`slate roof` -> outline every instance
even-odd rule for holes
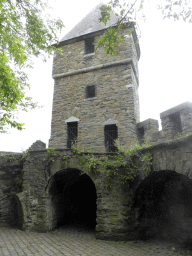
[[[106,27],[102,22],[100,23],[98,19],[101,17],[100,8],[105,3],[100,3],[94,7],[91,12],[86,15],[77,25],[62,38],[60,42],[64,41],[77,37],[95,32],[101,30],[105,29],[108,27],[115,25],[115,24],[117,20],[117,16],[113,13],[111,13],[110,20],[107,22]]]

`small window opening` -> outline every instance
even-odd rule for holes
[[[181,122],[180,113],[179,112],[169,115],[169,119],[172,124],[173,129],[177,134],[178,132],[181,133],[182,131],[182,126]]]
[[[85,39],[85,54],[87,54],[94,53],[94,47],[93,42],[95,41],[94,38],[95,37],[93,37]]]
[[[115,141],[118,137],[118,130],[116,125],[114,124],[112,125],[107,125],[104,127],[105,141],[105,145],[107,152],[115,152],[117,151],[117,147],[115,145]]]
[[[86,98],[92,98],[96,96],[95,89],[95,85],[88,85],[86,88]]]
[[[67,148],[71,148],[71,147],[76,140],[77,140],[78,126],[78,122],[70,122],[68,123],[67,124]]]
[[[144,127],[141,127],[137,129],[138,133],[138,139],[140,144],[142,145],[144,142],[144,133],[145,135]]]
[[[138,127],[138,132],[141,137],[145,136],[144,135],[144,127],[140,127],[139,129]]]

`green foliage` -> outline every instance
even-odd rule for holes
[[[55,151],[55,148],[50,148],[52,147],[48,148],[47,153],[48,153],[45,158],[44,161],[54,162],[56,158],[60,156],[60,154]]]
[[[181,135],[176,139],[181,139],[182,138],[190,136],[188,135]]]
[[[9,125],[19,130],[23,130],[23,125],[14,120],[18,111],[27,111],[36,107],[38,103],[34,103],[30,97],[24,96],[29,88],[27,74],[23,71],[27,68],[31,67],[31,60],[32,56],[41,56],[45,61],[45,54],[51,54],[55,48],[50,45],[57,40],[56,35],[63,25],[61,20],[53,20],[47,15],[45,15],[45,10],[49,8],[48,4],[42,0],[0,0],[0,40],[1,44],[0,49],[0,132],[6,132],[6,126]]]
[[[1,153],[0,156],[1,156],[3,157],[0,162],[6,161],[7,162],[11,162],[19,160],[20,161],[21,159],[21,162],[28,161],[30,160],[29,156],[27,159],[28,153],[28,151],[23,151],[21,154],[21,158],[18,158],[16,153],[11,153],[5,154]]]
[[[95,173],[99,172],[98,167],[100,163],[99,162],[95,155],[95,151],[91,150],[87,150],[77,147],[74,143],[71,148],[73,153],[77,154],[79,158],[81,166],[84,166],[88,168],[88,170]]]
[[[131,35],[134,29],[136,29],[138,35],[140,31],[138,21],[145,20],[146,16],[143,10],[146,1],[142,0],[129,0],[131,1],[123,0],[112,0],[107,4],[100,6],[101,14],[101,18],[98,20],[106,25],[110,19],[112,11],[117,16],[117,20],[116,24],[112,27],[106,30],[99,41],[95,41],[96,46],[95,53],[98,48],[104,48],[107,56],[109,53],[112,57],[114,54],[118,54],[118,51],[114,49],[120,44],[118,43],[123,43],[125,38],[121,35],[121,31],[123,26],[130,26],[130,31],[129,35]],[[164,1],[159,1],[159,5],[157,2],[157,7],[162,13],[163,19],[167,18],[172,19],[175,21],[182,19],[183,21],[191,23],[192,21],[192,5],[190,0],[178,0],[180,1],[172,0],[166,0]]]
[[[15,155],[17,154],[13,153],[9,153],[11,154],[5,155],[5,159],[7,162],[11,162],[15,160]]]
[[[133,181],[136,177],[137,176],[139,167],[138,164],[140,161],[143,162],[142,169],[146,174],[150,172],[150,168],[152,164],[152,157],[151,153],[147,153],[143,154],[139,152],[139,148],[140,149],[151,146],[149,144],[145,144],[141,146],[140,146],[138,142],[137,142],[135,146],[129,148],[129,149],[125,150],[123,146],[122,147],[117,139],[116,143],[117,149],[118,147],[118,152],[108,159],[105,159],[104,164],[104,166],[106,170],[108,181],[108,185],[111,186],[111,182],[114,177],[115,176],[119,176],[122,184],[126,184],[125,183],[129,185],[129,181]]]
[[[68,164],[68,159],[69,161],[70,156],[64,155],[62,158],[62,163],[64,164]]]
[[[151,168],[152,162],[152,155],[148,152],[144,154],[139,152],[139,148],[140,149],[151,146],[150,144],[145,144],[141,146],[137,142],[135,146],[125,150],[123,146],[122,147],[117,139],[116,144],[118,150],[116,153],[108,155],[104,154],[98,155],[93,151],[87,151],[76,146],[77,145],[72,145],[72,149],[73,153],[77,155],[79,158],[81,166],[85,167],[91,172],[96,173],[100,173],[104,167],[104,174],[107,178],[108,182],[107,184],[110,188],[112,185],[112,181],[116,175],[119,177],[122,184],[126,184],[129,185],[129,181],[133,181],[137,175],[139,167],[137,163],[142,162],[142,170],[147,174],[149,173]]]
[[[100,8],[101,14],[101,18],[99,18],[99,22],[103,22],[106,26],[108,20],[109,22],[112,11],[117,16],[117,20],[116,25],[115,23],[113,27],[108,28],[101,37],[100,41],[95,41],[96,46],[95,51],[96,52],[98,48],[104,48],[106,52],[106,55],[110,54],[112,57],[115,53],[117,56],[118,52],[119,51],[115,50],[119,44],[120,43],[124,43],[125,36],[120,34],[124,26],[130,27],[130,30],[129,35],[131,35],[134,30],[134,25],[137,25],[135,21],[135,15],[138,10],[142,9],[143,4],[143,0],[138,0],[142,3],[139,6],[135,4],[138,2],[137,0],[133,1],[126,1],[112,0],[106,5],[102,5]]]
[[[15,186],[17,193],[22,192],[23,186],[22,188],[23,179],[22,174],[16,178],[15,181]]]
[[[159,10],[161,10],[164,19],[166,18],[171,19],[175,21],[182,20],[186,22],[192,23],[192,8],[191,1],[189,0],[181,0],[177,1],[173,0],[165,0],[164,3],[160,2],[160,4],[158,6]]]
[[[47,153],[49,153],[50,154],[55,153],[55,148],[50,147],[50,148],[47,149]]]
[[[108,20],[110,20],[110,15],[112,10],[111,6],[107,5],[102,5],[100,8],[101,14],[101,18],[99,18],[99,21],[104,23],[106,25]]]
[[[119,35],[119,34],[122,29],[122,24],[119,24],[117,28],[113,28],[111,27],[106,31],[99,41],[95,41],[94,44],[96,44],[95,51],[96,52],[98,48],[99,48],[103,47],[106,51],[106,55],[110,54],[112,57],[115,53],[117,55],[118,53],[119,52],[114,49],[118,46],[119,43],[123,43],[125,38],[124,35],[120,36]]]
[[[22,160],[26,160],[28,153],[27,149],[25,152],[24,150],[21,154],[22,156]]]
[[[30,161],[30,157],[28,157],[28,150],[25,150],[27,151],[23,151],[21,154],[22,158],[22,161]]]

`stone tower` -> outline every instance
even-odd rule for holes
[[[98,49],[95,54],[93,42],[100,39],[106,28],[115,24],[116,20],[115,14],[111,13],[111,19],[106,26],[98,21],[100,14],[100,6],[103,4],[99,4],[68,33],[62,39],[57,47],[62,48],[63,56],[57,50],[54,55],[53,66],[54,90],[51,131],[51,135],[49,147],[54,147],[58,149],[69,148],[75,140],[81,148],[93,149],[97,152],[112,152],[116,150],[114,142],[118,137],[121,144],[128,147],[134,142],[137,135],[137,130],[136,125],[139,121],[139,104],[138,87],[139,83],[137,62],[140,56],[139,44],[135,45],[137,38],[135,31],[129,37],[130,26],[125,26],[121,33],[126,37],[125,42],[121,44],[116,48],[119,54],[113,57],[106,55],[104,49]]]

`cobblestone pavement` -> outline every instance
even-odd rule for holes
[[[7,256],[9,255],[14,256],[18,255],[19,256],[25,255],[29,256],[34,255],[39,256],[52,255],[61,256],[59,255],[74,256],[86,256],[90,255],[109,256],[113,255],[118,256],[133,256],[154,255],[152,256],[161,255],[192,255],[188,248],[177,248],[176,244],[157,241],[150,241],[146,242],[142,241],[133,241],[125,242],[96,240],[94,231],[80,229],[80,228],[64,227],[57,229],[57,230],[45,233],[40,233],[24,231],[2,227],[0,229],[0,256]]]

